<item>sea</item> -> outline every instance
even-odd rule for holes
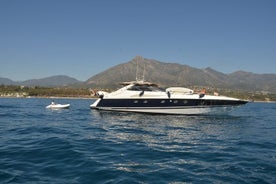
[[[92,110],[88,106],[93,103],[95,99],[54,99],[58,103],[71,103],[70,109],[56,110],[45,109],[53,100],[49,98],[0,98],[0,183],[36,183],[40,184],[59,183],[104,183],[155,183],[159,184],[166,183],[176,184],[187,183],[261,183],[276,184],[276,103],[249,103],[228,114],[208,116],[158,115],[135,113],[112,112]]]

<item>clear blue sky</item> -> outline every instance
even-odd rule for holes
[[[90,0],[0,0],[0,77],[5,77],[19,81],[36,78],[41,78],[59,74],[67,75],[82,80],[86,80],[90,77],[111,67],[129,61],[137,55],[166,62],[185,64],[198,68],[204,68],[209,67],[225,73],[230,73],[238,70],[242,70],[257,73],[276,73],[276,0],[270,0],[100,0],[96,1]]]

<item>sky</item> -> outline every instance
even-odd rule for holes
[[[270,0],[96,0],[0,0],[0,77],[5,77],[17,81],[21,81],[29,79],[37,79],[57,75],[67,75],[83,81],[95,75],[116,65],[130,61],[137,55],[167,63],[178,63],[201,69],[209,67],[224,73],[230,73],[240,70],[261,74],[266,73],[276,73],[276,0]]]

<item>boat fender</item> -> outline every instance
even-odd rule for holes
[[[101,94],[97,92],[96,95],[97,97],[102,99],[104,96],[104,94],[102,92]]]
[[[167,93],[168,98],[172,97],[171,96],[171,94],[168,90]]]
[[[199,93],[199,98],[202,98],[206,95],[202,93],[200,95]]]
[[[144,95],[144,91],[142,91],[139,93],[139,97],[143,96]]]

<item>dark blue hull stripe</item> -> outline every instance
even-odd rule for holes
[[[237,100],[238,101],[230,100],[219,100],[197,99],[147,99],[101,99],[101,100],[97,105],[97,107],[101,107],[120,108],[157,108],[155,109],[172,108],[176,109],[183,108],[205,108],[225,106],[233,106],[245,104],[247,103],[247,101]]]

